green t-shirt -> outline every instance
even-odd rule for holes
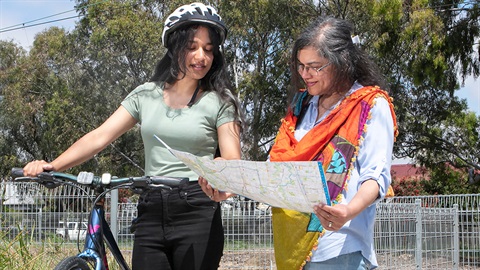
[[[162,139],[167,145],[176,150],[185,151],[197,156],[213,158],[218,144],[217,128],[223,124],[234,121],[234,105],[223,102],[216,92],[212,91],[203,92],[193,106],[180,109],[174,109],[167,106],[163,98],[163,88],[156,83],[150,82],[139,86],[124,99],[121,104],[141,125],[141,133],[145,149],[145,174],[152,176],[165,175],[163,176],[187,177],[191,180],[197,180],[198,176],[167,150],[154,136],[155,135]]]

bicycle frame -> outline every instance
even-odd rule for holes
[[[121,252],[110,228],[110,227],[105,218],[104,200],[103,198],[95,204],[90,213],[90,216],[88,224],[88,232],[85,239],[84,250],[76,256],[89,261],[95,260],[95,270],[109,270],[106,254],[105,241],[111,252],[121,269],[128,270],[130,269]]]

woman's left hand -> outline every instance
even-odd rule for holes
[[[210,199],[215,201],[218,202],[223,201],[235,195],[236,194],[220,191],[218,189],[214,189],[208,182],[205,178],[201,177],[199,177],[198,182],[202,189]]]
[[[349,215],[349,210],[347,205],[339,204],[334,206],[324,205],[314,205],[314,212],[319,219],[322,225],[326,230],[333,231],[338,231],[344,224],[350,220]]]
[[[337,204],[333,206],[325,205],[314,205],[314,212],[320,220],[322,225],[326,230],[337,231],[347,222],[355,217],[369,206],[373,204],[376,199],[379,195],[379,186],[376,180],[370,179],[363,182],[353,199],[347,204]]]

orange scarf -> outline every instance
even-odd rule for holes
[[[291,110],[283,120],[270,155],[270,161],[309,161],[313,160],[320,161],[327,177],[330,199],[334,204],[340,200],[339,196],[342,190],[346,188],[346,184],[361,142],[361,138],[366,129],[366,123],[370,116],[370,111],[373,106],[375,97],[384,97],[389,103],[391,112],[394,123],[395,135],[398,134],[395,116],[390,98],[386,92],[377,87],[370,86],[359,89],[348,96],[321,122],[313,128],[298,142],[294,136],[297,118]],[[318,238],[325,231],[314,214],[304,213],[278,208],[273,208],[273,216],[274,244],[277,269],[282,270],[301,269],[305,263],[310,258],[312,249],[318,244]]]

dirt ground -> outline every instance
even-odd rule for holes
[[[236,269],[266,269],[273,270],[277,269],[275,264],[273,251],[251,252],[253,251],[227,251],[223,256],[219,270]],[[417,270],[413,256],[410,254],[401,255],[394,259],[390,257],[383,256],[380,254],[377,258],[379,266],[377,270],[396,270],[400,269],[405,270]],[[459,268],[454,268],[452,261],[439,258],[431,258],[427,259],[424,259],[422,269],[431,270],[437,270],[441,269],[448,270],[454,269],[463,270],[480,270],[480,262],[461,262]]]
[[[252,253],[252,251],[229,251],[224,253],[220,266],[219,270],[236,269],[276,269],[275,264],[273,251],[268,251],[256,252]]]

